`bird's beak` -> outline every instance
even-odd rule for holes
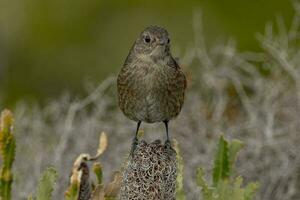
[[[164,38],[162,39],[160,39],[158,43],[160,45],[166,45],[168,43],[168,39]]]

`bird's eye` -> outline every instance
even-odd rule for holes
[[[170,39],[168,37],[167,44],[171,43],[170,42]]]
[[[150,43],[151,39],[149,36],[146,36],[144,39],[144,40],[146,43]]]

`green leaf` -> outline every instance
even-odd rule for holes
[[[196,178],[197,184],[202,190],[202,195],[203,193],[204,200],[209,200],[213,199],[212,196],[213,194],[211,189],[210,189],[208,184],[204,177],[204,173],[203,169],[199,167],[197,170],[196,174]]]
[[[229,163],[229,175],[231,175],[233,170],[236,159],[238,153],[244,146],[244,144],[240,141],[235,139],[231,141],[228,146]]]
[[[178,175],[177,173],[176,184],[176,199],[179,200],[184,200],[186,199],[185,192],[183,186],[183,170],[184,166],[183,163],[183,159],[181,155],[180,154],[179,146],[177,140],[174,140],[174,148],[176,152],[177,163]]]
[[[100,184],[98,185],[102,184],[103,174],[102,168],[100,163],[95,163],[93,166],[93,170],[97,178],[98,183],[96,184]]]
[[[247,185],[245,189],[244,196],[244,200],[250,200],[254,199],[255,192],[256,192],[259,187],[259,184],[257,183],[251,183]]]
[[[239,176],[233,179],[231,172],[234,165],[235,160],[239,151],[243,147],[243,143],[237,140],[234,140],[230,142],[226,141],[222,135],[219,140],[218,148],[215,157],[213,172],[213,184],[211,187],[204,178],[204,174],[202,169],[198,167],[197,174],[197,182],[198,186],[202,189],[202,199],[205,200],[253,200],[256,191],[258,186],[256,183],[251,183],[245,187],[242,187],[243,183],[243,179]]]
[[[67,190],[65,194],[65,199],[68,200],[78,200],[79,186],[77,183],[74,183],[70,185]]]
[[[11,190],[13,179],[13,174],[11,169],[14,161],[15,155],[16,144],[14,136],[12,130],[14,121],[12,113],[8,110],[4,110],[1,114],[0,123],[0,148],[2,159],[2,164],[0,174],[0,199],[10,200],[11,198]]]
[[[27,200],[34,200],[31,194],[30,194]]]
[[[57,173],[55,169],[53,168],[49,168],[45,170],[39,182],[39,183],[36,195],[36,199],[39,200],[51,200],[52,193],[55,182],[57,177]]]
[[[229,174],[230,168],[229,164],[228,147],[228,142],[225,140],[224,139],[222,135],[219,140],[219,142],[217,152],[215,158],[214,166],[213,171],[213,185],[216,187],[220,180],[223,180],[229,178]]]
[[[231,189],[229,182],[229,180],[228,179],[224,180],[223,179],[219,181],[217,186],[214,189],[214,196],[216,200],[238,200],[231,197],[233,197],[232,187]],[[237,199],[239,200],[241,199]]]
[[[243,182],[243,181],[242,177],[238,176],[233,182],[232,192],[231,197],[232,195],[232,199],[235,199],[240,200],[238,199],[244,200],[244,190],[245,189],[241,188],[241,186]]]

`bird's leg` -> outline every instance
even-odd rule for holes
[[[170,146],[169,134],[168,129],[168,120],[164,120],[166,121],[162,121],[164,122],[166,131],[167,139],[165,143],[165,145]]]
[[[131,154],[132,156],[134,152],[138,143],[138,139],[137,135],[138,137],[138,133],[141,123],[141,121],[138,121],[137,126],[137,127],[134,139],[133,138],[131,149]]]

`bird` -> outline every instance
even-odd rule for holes
[[[177,116],[180,112],[183,106],[186,87],[187,83],[185,75],[177,62],[173,57],[170,51],[170,39],[168,31],[163,27],[151,25],[153,26],[146,27],[139,35],[132,46],[118,75],[117,82],[118,98],[119,106],[125,116],[137,123],[135,135],[132,145],[132,152],[138,143],[138,132],[142,122],[153,123],[163,122],[165,126],[167,140],[164,142],[170,146],[170,142],[168,126],[169,121]]]

